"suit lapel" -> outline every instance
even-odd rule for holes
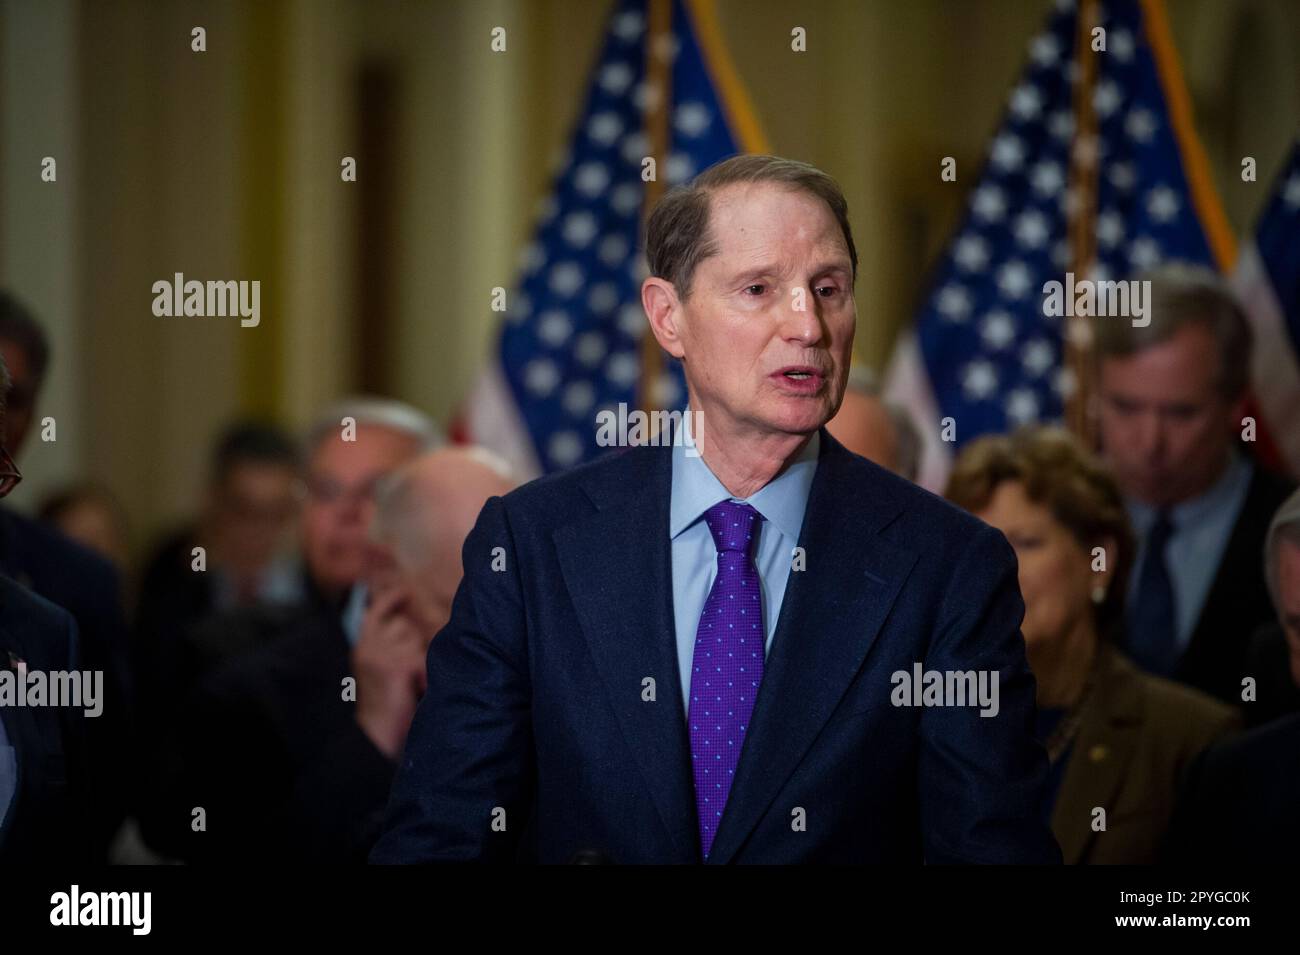
[[[670,836],[679,862],[699,860],[699,846],[673,618],[669,515],[671,488],[671,448],[640,448],[624,452],[620,466],[597,471],[584,488],[597,509],[590,515],[555,531],[554,540],[565,583],[605,688],[606,694]],[[656,681],[656,702],[642,701],[645,678]]]
[[[1061,848],[1064,864],[1078,864],[1096,836],[1091,824],[1093,808],[1110,806],[1125,777],[1138,740],[1141,701],[1137,682],[1116,652],[1105,643],[1097,651],[1105,656],[1099,663],[1093,697],[1086,706],[1053,813],[1052,826]]]
[[[790,573],[765,671],[724,814],[709,857],[710,863],[726,863],[736,854],[816,738],[861,667],[918,555],[885,541],[879,534],[900,512],[899,506],[866,481],[859,462],[823,430],[821,434],[822,449],[799,540],[808,561],[804,570]]]

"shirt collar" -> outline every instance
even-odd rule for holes
[[[1181,502],[1169,509],[1170,520],[1175,528],[1192,526],[1202,521],[1208,516],[1226,511],[1244,493],[1253,475],[1253,466],[1247,459],[1234,451],[1230,456],[1228,464],[1219,479],[1199,496]],[[1139,532],[1144,534],[1154,522],[1159,509],[1139,501],[1130,501],[1128,505],[1131,520]]]
[[[820,433],[814,431],[799,455],[774,479],[744,501],[752,506],[784,535],[792,540],[798,540],[818,460],[820,441]],[[735,500],[712,472],[699,454],[694,452],[694,445],[688,432],[683,441],[673,445],[672,480],[670,511],[670,537],[675,538],[698,520],[709,508],[722,501]]]
[[[363,582],[359,582],[351,590],[345,602],[341,617],[341,624],[349,645],[355,647],[360,638],[362,625],[368,601],[368,586]]]

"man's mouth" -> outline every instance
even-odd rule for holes
[[[769,376],[778,380],[785,386],[801,393],[814,393],[820,390],[825,381],[825,374],[817,368],[812,366],[787,366]]]

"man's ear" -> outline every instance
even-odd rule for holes
[[[682,318],[682,308],[674,284],[657,277],[649,277],[644,280],[641,291],[642,304],[649,321],[651,331],[662,348],[675,358],[682,359],[684,350],[679,328]]]

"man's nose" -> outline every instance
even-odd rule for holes
[[[1147,412],[1140,416],[1136,436],[1138,449],[1143,459],[1148,461],[1159,460],[1163,455],[1163,449],[1165,437],[1163,424],[1159,415],[1153,412]]]
[[[819,300],[811,287],[794,286],[790,291],[788,304],[783,317],[782,334],[786,339],[799,342],[805,345],[817,344],[826,334]]]
[[[350,491],[340,497],[338,516],[339,520],[348,524],[361,523],[368,526],[372,509],[371,502],[367,494],[356,491]]]

